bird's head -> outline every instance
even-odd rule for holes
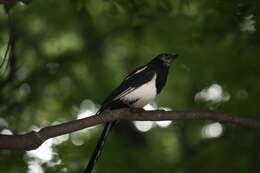
[[[150,62],[153,63],[158,63],[162,64],[167,67],[168,67],[172,64],[170,63],[179,56],[178,54],[162,53],[158,55]]]

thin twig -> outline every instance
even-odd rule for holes
[[[3,67],[6,61],[8,53],[10,49],[10,37],[9,39],[6,50],[4,56],[4,57],[0,65],[0,69]],[[5,70],[4,69],[4,71],[5,71]]]
[[[6,56],[7,56],[9,52],[9,56],[8,61],[6,67],[9,67],[9,72],[7,76],[4,80],[0,81],[0,89],[4,87],[13,79],[14,79],[16,71],[16,60],[15,47],[17,38],[16,37],[15,27],[11,17],[9,13],[9,11],[7,11],[9,26],[9,39],[7,49],[5,55]]]

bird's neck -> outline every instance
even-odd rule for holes
[[[165,85],[166,83],[169,69],[170,68],[162,64],[160,65],[154,66],[154,68],[157,74],[156,82],[157,94],[159,94]]]

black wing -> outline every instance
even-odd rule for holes
[[[100,113],[111,106],[114,103],[124,96],[128,94],[152,79],[155,74],[155,71],[152,70],[145,66],[141,66],[128,75],[119,86],[106,98],[98,112],[99,113]]]
[[[142,66],[141,66],[134,70],[123,79],[125,80],[129,78],[135,74],[136,74],[146,69],[148,67],[144,65]]]

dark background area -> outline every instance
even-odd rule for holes
[[[11,8],[10,13],[17,37],[16,48],[16,74],[4,87],[0,88],[0,133],[5,134],[20,134],[54,124],[65,122],[94,114],[103,100],[120,82],[125,75],[138,66],[146,63],[158,54],[164,52],[173,52],[181,55],[172,65],[166,87],[152,105],[156,108],[166,108],[176,110],[207,110],[231,113],[259,120],[260,64],[260,4],[258,0],[245,1],[239,0],[204,0],[198,1],[190,0],[141,0],[32,0],[30,4],[17,3]],[[95,171],[97,173],[121,172],[126,173],[209,173],[260,173],[260,143],[259,132],[234,125],[211,121],[174,121],[171,123],[133,122],[122,122],[109,137]],[[49,140],[37,150],[30,152],[1,150],[0,155],[0,170],[10,173],[42,173],[63,172],[78,173],[82,172],[99,136],[102,125]],[[7,46],[9,34],[8,17],[3,5],[0,8],[0,62],[4,62],[4,54]],[[7,59],[0,70],[0,80],[3,81],[8,76],[10,69]]]

